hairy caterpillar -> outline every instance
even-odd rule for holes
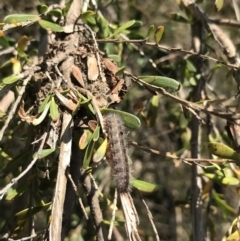
[[[125,127],[122,119],[119,114],[113,113],[109,113],[104,116],[104,125],[106,136],[107,134],[108,144],[106,154],[106,158],[110,165],[112,170],[112,175],[114,179],[116,188],[119,193],[127,192],[130,190],[131,170],[131,161],[128,154],[128,146],[127,135]]]

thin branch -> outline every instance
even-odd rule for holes
[[[37,153],[33,159],[27,167],[27,168],[22,171],[17,177],[12,179],[10,183],[1,190],[0,191],[0,201],[6,193],[10,187],[11,187],[16,183],[17,183],[19,179],[20,179],[29,171],[39,158],[40,155],[42,150],[45,143],[46,138],[48,133],[46,132],[45,132],[42,137],[42,140],[38,150]]]
[[[67,183],[66,170],[70,163],[71,156],[72,140],[72,132],[73,122],[72,115],[66,112],[63,115],[63,119],[61,139],[60,152],[57,178],[54,197],[53,200],[52,208],[51,221],[49,229],[49,241],[57,241],[62,240],[61,236],[62,230],[62,225],[63,211],[66,189]]]
[[[158,232],[155,225],[153,221],[153,217],[151,212],[146,203],[144,199],[141,197],[141,200],[145,207],[147,211],[148,216],[151,223],[152,227],[154,231],[155,236],[157,241],[161,241],[160,240],[158,233]]]
[[[87,220],[89,219],[87,214],[85,210],[85,208],[83,204],[82,200],[78,193],[77,188],[77,187],[74,182],[72,178],[70,172],[69,174],[69,170],[67,170],[67,176],[72,185],[73,188],[76,196],[78,198],[79,204],[84,214],[84,215]]]
[[[3,126],[0,131],[0,140],[1,142],[4,133],[10,122],[13,117],[20,102],[22,98],[22,96],[25,91],[26,87],[28,83],[31,79],[33,74],[31,75],[27,78],[24,80],[23,85],[16,100],[13,105],[12,105],[10,110],[7,116],[7,118]]]
[[[149,46],[164,50],[170,52],[179,52],[184,53],[189,55],[198,57],[204,59],[220,64],[224,65],[228,67],[236,69],[240,69],[240,66],[236,64],[232,64],[226,63],[224,61],[213,58],[213,57],[201,54],[198,53],[190,50],[186,50],[181,48],[173,48],[157,44],[154,42],[148,42],[144,39],[136,40],[130,40],[112,39],[97,39],[97,42],[100,43],[130,43],[139,44],[145,46]]]
[[[157,150],[146,147],[144,147],[140,145],[136,142],[132,141],[129,141],[129,144],[140,149],[141,149],[146,152],[153,154],[158,155],[169,158],[180,161],[189,162],[203,162],[218,163],[231,162],[227,159],[216,159],[196,158],[187,158],[179,157],[169,152],[161,152]]]
[[[115,187],[115,191],[113,205],[112,217],[109,230],[108,236],[108,240],[111,240],[112,238],[112,233],[114,225],[116,211],[117,199],[117,195],[118,193],[116,188]]]
[[[156,91],[165,96],[167,96],[173,99],[180,104],[184,106],[189,110],[190,109],[192,109],[196,111],[201,111],[207,114],[210,114],[223,118],[223,119],[232,120],[232,121],[240,119],[240,114],[236,113],[223,112],[212,110],[212,109],[211,105],[210,107],[200,106],[199,104],[195,104],[194,102],[187,101],[178,97],[177,96],[170,93],[163,88],[154,86],[143,81],[137,77],[126,71],[124,71],[124,74],[127,76],[131,77],[132,80],[136,83],[142,86],[152,90],[152,91]],[[193,112],[192,112],[193,114],[195,113]]]
[[[240,25],[240,22],[235,20],[229,19],[208,19],[208,22],[213,23],[220,25],[234,27],[238,27],[239,29]]]
[[[97,238],[98,241],[103,241],[108,240],[104,231],[104,227],[102,221],[103,220],[102,216],[102,212],[101,208],[99,204],[99,193],[92,184],[90,175],[87,174],[85,169],[81,169],[80,171],[81,173],[81,177],[83,185],[91,211],[92,216],[96,230],[96,234]]]

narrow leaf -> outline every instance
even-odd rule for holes
[[[106,152],[107,146],[107,139],[104,139],[104,140],[95,153],[93,157],[93,162],[95,163],[99,163],[104,157]]]
[[[37,9],[40,14],[43,14],[47,12],[48,8],[48,6],[44,4],[43,5],[39,5],[38,4]]]
[[[86,169],[89,167],[89,164],[92,158],[93,154],[94,147],[95,143],[92,139],[90,142],[90,143],[87,148],[84,156],[83,164],[83,168]]]
[[[93,134],[90,130],[86,129],[88,130],[84,130],[84,132],[80,138],[79,141],[79,147],[81,150],[85,149],[88,144],[89,144],[92,139],[92,136]]]
[[[216,174],[210,173],[204,173],[203,175],[207,177],[217,183],[225,185],[237,185],[239,184],[239,180],[237,178],[233,177],[229,177],[221,176]]]
[[[159,26],[155,32],[154,37],[156,44],[158,44],[162,37],[164,30],[164,26]]]
[[[109,38],[113,37],[122,32],[133,25],[135,22],[135,20],[130,20],[132,21],[129,21],[123,24],[117,29],[116,29],[112,35],[107,38]]]
[[[115,113],[121,116],[123,120],[126,127],[131,129],[135,129],[140,127],[141,125],[141,123],[138,117],[127,112],[124,112],[119,110],[103,108],[102,110],[101,108],[101,112],[104,114],[113,113]]]
[[[8,77],[7,77],[2,80],[3,83],[6,84],[10,84],[15,83],[18,79],[19,81],[20,77],[15,75],[13,75]]]
[[[33,120],[32,124],[35,125],[35,126],[40,124],[45,118],[47,114],[50,107],[50,102],[48,102],[45,109],[44,110],[41,115],[37,118]]]
[[[50,107],[50,115],[53,121],[54,121],[58,120],[59,116],[58,106],[55,101],[54,97],[52,97]]]
[[[87,11],[82,14],[81,15],[81,19],[86,19],[91,17],[95,15],[95,12],[88,10],[90,11]]]
[[[55,148],[50,148],[52,149],[43,149],[40,154],[39,153],[38,159],[41,159],[46,157],[51,154],[55,151]],[[35,158],[37,154],[37,152],[33,154],[33,158]]]
[[[60,18],[62,15],[63,14],[61,9],[54,9],[50,10],[48,13],[47,11],[47,15],[49,15],[53,16],[57,18]]]
[[[144,192],[150,193],[156,190],[159,187],[155,184],[154,184],[140,180],[134,179],[132,182],[132,186],[141,191]]]
[[[39,19],[39,16],[38,15],[24,14],[11,14],[13,15],[9,15],[5,17],[3,21],[5,22],[3,23],[10,23],[8,24],[15,23],[19,23],[29,21],[35,21]]]
[[[151,127],[155,124],[156,119],[158,115],[158,111],[159,97],[158,95],[154,95],[151,99],[150,103],[148,107],[147,116],[146,118],[147,124],[150,128]]]
[[[42,112],[45,108],[50,99],[51,96],[49,94],[44,101],[43,101],[39,107],[38,112],[38,114],[42,113]]]
[[[138,78],[154,86],[165,88],[169,88],[175,90],[173,91],[178,91],[180,88],[180,83],[174,79],[162,76],[138,76]]]
[[[214,142],[212,142],[208,144],[208,148],[210,153],[212,153],[212,154],[222,158],[231,159],[240,161],[240,154],[239,154],[231,148],[227,146],[222,143]]]
[[[153,34],[155,27],[154,25],[151,25],[149,28],[145,39],[147,39],[145,40],[149,39],[152,34]]]
[[[100,132],[100,128],[101,127],[97,126],[94,131],[93,134],[93,136],[92,137],[94,142],[96,142],[99,138]]]
[[[222,9],[224,2],[224,0],[215,0],[215,4],[218,12],[219,11]]]
[[[233,216],[235,217],[236,213],[234,209],[235,208],[233,208],[229,205],[227,204],[225,200],[221,199],[217,193],[215,192],[213,192],[212,195],[213,200],[216,202],[217,206],[221,207],[220,208],[226,215]]]
[[[64,30],[64,28],[54,23],[47,21],[43,20],[39,20],[39,23],[41,27],[47,30],[50,30],[54,32],[63,32]]]
[[[177,13],[171,13],[168,15],[170,19],[177,22],[188,23],[189,23],[189,20],[182,15],[183,14]]]
[[[15,216],[19,219],[17,220],[22,220],[32,216],[41,211],[44,210],[48,209],[51,204],[52,203],[48,203],[42,206],[38,206],[25,209],[15,214]]]

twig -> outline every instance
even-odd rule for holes
[[[236,64],[232,64],[226,63],[224,61],[213,58],[213,57],[201,54],[198,53],[190,50],[185,50],[181,48],[173,48],[157,44],[153,42],[148,42],[144,39],[136,40],[132,40],[106,39],[97,39],[97,42],[100,43],[130,43],[139,44],[145,46],[149,46],[164,50],[168,51],[169,52],[179,52],[187,54],[211,61],[216,63],[224,65],[228,67],[236,69],[240,69],[240,66]]]
[[[116,211],[117,200],[118,192],[117,194],[117,189],[115,188],[114,200],[112,205],[113,205],[112,217],[109,230],[108,236],[108,240],[111,240],[112,238],[112,233],[114,224]]]
[[[60,151],[58,169],[57,179],[55,188],[55,192],[53,200],[51,216],[51,221],[49,229],[49,241],[57,241],[62,240],[61,234],[62,232],[62,227],[63,209],[67,183],[66,170],[70,163],[71,156],[72,138],[72,132],[73,122],[72,115],[66,112],[63,115],[63,120],[61,138]]]
[[[13,53],[12,52],[16,49],[13,47],[9,47],[0,51],[0,56],[7,54]]]
[[[144,199],[141,197],[141,200],[145,207],[147,211],[148,216],[151,223],[152,227],[154,231],[155,236],[157,241],[161,241],[160,240],[158,233],[158,232],[155,225],[153,221],[153,217],[151,212],[146,203]]]
[[[85,210],[85,208],[83,204],[82,200],[78,193],[77,188],[77,187],[74,182],[72,178],[70,172],[69,174],[69,170],[67,170],[67,176],[72,185],[73,188],[75,192],[75,194],[79,201],[80,206],[83,212],[85,217],[87,220],[89,219],[87,214]]]
[[[13,186],[14,184],[18,182],[19,178],[20,179],[29,171],[39,158],[41,152],[45,143],[46,138],[48,133],[46,131],[43,135],[42,140],[36,155],[27,167],[27,168],[22,171],[17,177],[12,179],[10,183],[1,190],[0,191],[0,200],[1,200],[9,188]]]
[[[91,100],[91,103],[96,113],[96,115],[102,129],[103,130],[104,130],[103,117],[101,112],[98,106],[94,96],[93,96],[91,92],[85,89],[81,88],[79,88],[80,92],[86,96],[87,96],[87,98]]]
[[[32,239],[37,237],[41,235],[43,232],[42,233],[34,234],[28,237],[24,237],[19,239],[14,239],[8,238],[8,241],[24,241]]]
[[[180,161],[191,162],[207,162],[218,163],[231,162],[227,159],[215,159],[197,158],[187,158],[179,157],[175,155],[170,153],[171,152],[161,152],[157,150],[152,149],[147,147],[144,147],[140,145],[138,145],[138,143],[133,141],[129,141],[129,144],[140,149],[141,149],[146,152],[153,154],[162,156],[176,160]]]
[[[240,22],[238,21],[237,21],[230,19],[208,19],[208,22],[213,23],[220,25],[234,27],[238,27],[239,29],[240,25]]]
[[[91,211],[94,223],[96,230],[97,241],[103,241],[107,240],[107,238],[104,231],[104,227],[102,223],[102,212],[101,208],[99,204],[99,193],[92,184],[91,181],[91,177],[87,174],[85,169],[81,169],[80,171],[81,173],[81,177],[84,189],[85,189],[86,194],[87,198]]]
[[[87,24],[83,25],[87,28],[91,35],[93,40],[96,51],[97,62],[100,76],[102,80],[102,81],[106,82],[106,77],[105,79],[104,73],[101,67],[101,63],[98,48],[99,50],[98,46],[95,36],[93,32],[90,27]]]
[[[184,106],[188,109],[193,109],[196,111],[201,111],[205,113],[214,115],[220,117],[224,119],[231,120],[236,120],[240,119],[240,114],[236,113],[221,112],[212,110],[210,110],[204,106],[203,107],[198,104],[192,103],[194,102],[187,101],[176,96],[170,93],[163,88],[154,86],[143,81],[137,77],[126,71],[124,71],[124,74],[127,76],[131,77],[132,80],[136,83],[144,87],[146,87],[152,90],[152,91],[156,91],[160,93],[165,96],[167,96],[173,99]]]
[[[8,112],[7,118],[3,126],[0,131],[0,140],[1,142],[4,133],[10,122],[13,117],[20,102],[22,98],[22,96],[25,91],[26,87],[28,83],[31,79],[33,74],[32,74],[24,80],[23,85],[15,102],[14,103],[11,107],[9,113]]]
[[[147,59],[148,61],[152,66],[158,73],[162,74],[160,70],[158,69],[157,65],[154,61],[154,60],[148,57],[139,46],[133,43],[130,43],[132,47],[140,53],[140,55]],[[129,39],[126,35],[122,34],[118,35],[123,39],[125,40],[129,40]]]

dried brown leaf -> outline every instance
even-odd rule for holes
[[[24,104],[23,101],[20,107],[19,106],[18,114],[19,116],[22,120],[27,122],[28,123],[32,123],[35,118],[36,120],[36,116],[28,116],[24,109]]]
[[[118,82],[113,88],[111,92],[112,94],[116,93],[121,90],[122,86],[124,82],[123,78],[122,80],[121,78]]]
[[[77,105],[70,99],[68,99],[65,97],[60,93],[56,90],[55,89],[55,93],[57,97],[63,105],[69,109],[70,110],[74,111],[76,109]]]
[[[104,58],[103,60],[104,64],[108,70],[112,72],[113,74],[117,74],[115,73],[119,70],[118,66],[114,63],[108,58]]]
[[[99,74],[98,64],[97,61],[96,57],[92,54],[87,57],[88,74],[88,79],[92,81],[94,81],[98,78]]]
[[[80,69],[76,66],[74,65],[72,68],[72,73],[75,78],[79,83],[82,87],[85,87],[85,85],[82,77],[82,73]]]
[[[97,121],[93,120],[89,120],[88,123],[88,125],[93,132],[96,128],[97,126]]]

